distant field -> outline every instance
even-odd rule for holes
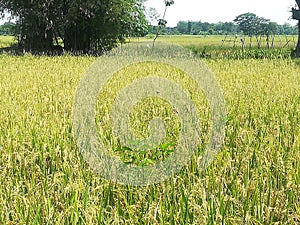
[[[11,43],[14,43],[14,38],[10,36],[0,36],[0,48],[2,48],[10,46]]]
[[[245,39],[246,47],[250,45],[250,38],[238,35],[237,38],[233,35],[206,35],[208,36],[200,35],[176,35],[170,36],[164,35],[166,36],[160,36],[157,40],[172,42],[170,43],[175,43],[183,45],[189,45],[193,44],[198,45],[209,45],[220,46],[223,44],[224,47],[233,47],[235,41],[237,47],[241,47],[241,43],[240,39]],[[274,47],[294,47],[297,43],[297,36],[293,36],[287,35],[288,36],[280,35],[276,35],[274,38]],[[262,47],[266,47],[266,37],[262,37],[261,42]],[[253,47],[257,46],[257,41],[255,37],[252,37],[252,43]],[[152,37],[150,36],[144,39],[152,39]],[[270,37],[270,44],[272,44],[272,37]]]
[[[215,55],[217,53],[221,53],[225,51],[229,53],[233,53],[242,50],[242,44],[241,39],[245,40],[244,41],[244,47],[246,51],[257,50],[259,40],[261,51],[270,52],[274,52],[276,53],[281,52],[288,55],[288,51],[289,52],[296,47],[297,41],[297,36],[288,36],[278,35],[274,37],[274,41],[270,36],[269,45],[269,50],[267,44],[266,37],[259,38],[258,41],[254,36],[251,42],[249,37],[239,36],[235,37],[234,35],[222,36],[210,35],[212,36],[194,35],[190,35],[168,36],[160,36],[157,41],[167,42],[184,46],[192,49],[199,53],[203,51],[206,53],[211,53]],[[0,41],[0,48],[7,47],[11,44],[15,42],[13,37],[9,36],[1,36]],[[127,40],[129,41],[150,41],[154,38],[151,36],[141,38],[133,38]]]
[[[212,224],[276,224],[299,225],[300,218],[300,61],[288,59],[245,59],[241,60],[225,59],[203,60],[215,75],[223,92],[227,107],[226,136],[221,150],[212,164],[204,172],[198,168],[197,163],[208,137],[209,117],[208,108],[203,98],[190,82],[178,79],[179,84],[190,92],[201,119],[202,141],[196,154],[181,172],[163,183],[146,187],[134,187],[119,185],[105,180],[89,168],[79,152],[72,134],[73,105],[76,89],[85,71],[97,58],[93,57],[58,56],[54,57],[25,55],[17,56],[2,54],[0,60],[0,224],[145,224]],[[183,77],[187,75],[173,68],[148,62],[117,73],[115,83],[103,90],[99,99],[105,107],[97,107],[96,122],[109,131],[110,124],[106,120],[109,106],[119,88],[142,74],[162,73],[164,77]],[[133,121],[133,128],[142,134],[147,134],[146,123],[154,113],[163,111],[165,114],[155,114],[168,118],[171,133],[166,141],[173,141],[178,125],[174,111],[160,109],[167,104],[159,100],[146,99],[138,105],[132,115],[137,119]],[[143,155],[118,150],[117,155],[128,163],[143,165],[169,156],[156,150]],[[161,40],[186,45],[203,45],[221,42],[222,37],[162,37]],[[0,44],[3,48],[13,39],[9,37],[0,37]]]
[[[272,59],[281,58],[289,58],[291,52],[295,47],[297,43],[297,36],[288,36],[278,35],[274,37],[274,40],[271,36],[268,43],[265,36],[257,39],[253,36],[251,40],[250,37],[238,36],[236,37],[232,35],[230,36],[214,36],[216,35],[208,36],[186,35],[181,36],[161,36],[156,40],[181,45],[190,49],[199,56],[203,58],[221,58],[240,59],[244,59],[257,58],[255,59],[266,58]],[[152,39],[152,37],[145,37],[147,38],[133,39],[131,41],[148,41]],[[241,40],[243,38],[244,45]]]

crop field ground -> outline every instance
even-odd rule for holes
[[[284,58],[289,58],[292,50],[296,46],[297,42],[297,36],[287,35],[282,35],[270,36],[268,42],[266,36],[256,37],[252,37],[252,38],[239,35],[238,36],[230,35],[226,35],[222,36],[218,35],[205,36],[201,35],[190,35],[170,36],[167,35],[160,37],[160,41],[165,41],[169,43],[179,44],[189,48],[197,55],[203,58],[216,58],[239,59],[258,59],[267,58],[271,59]],[[148,36],[148,37],[140,40],[147,41],[151,40],[152,36]],[[244,48],[243,45],[241,39],[244,43]],[[137,41],[134,38],[133,41]]]
[[[198,160],[209,137],[209,108],[203,94],[194,87],[190,80],[178,79],[180,85],[187,89],[196,105],[200,120],[201,140],[198,150],[187,165],[177,174],[162,183],[143,187],[116,184],[103,178],[89,167],[78,150],[72,132],[74,96],[82,76],[97,58],[88,56],[35,56],[28,54],[21,56],[0,54],[0,224],[148,224],[287,224],[300,224],[300,61],[284,57],[234,59],[230,57],[213,57],[202,59],[215,76],[223,92],[227,110],[225,140],[214,161],[203,171],[198,165]],[[182,72],[169,67],[147,62],[119,71],[115,76],[117,83],[112,83],[100,93],[95,121],[109,132],[110,121],[106,120],[110,105],[119,88],[140,76],[155,71],[169,78],[185,76]],[[176,141],[179,123],[177,116],[166,102],[156,99],[146,99],[135,106],[132,113],[134,130],[142,136],[148,136],[147,123],[154,115],[164,117],[170,132],[174,134],[166,137],[166,144]],[[125,162],[141,166],[154,163],[172,154],[172,146],[166,145],[140,154],[130,152],[130,149],[118,149],[111,153]],[[224,37],[211,37],[211,45],[206,38],[204,43],[194,41],[194,37],[162,37],[161,41],[169,41],[187,46],[193,45],[212,46],[215,50],[218,42]],[[13,40],[8,37],[0,37],[0,47],[4,47]]]

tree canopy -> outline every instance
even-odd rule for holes
[[[187,35],[227,35],[244,34],[244,32],[240,30],[240,27],[236,23],[232,22],[223,22],[211,23],[199,21],[179,21],[176,27],[167,27],[161,30],[162,34],[174,35],[178,35],[182,34]],[[254,32],[255,34],[268,36],[269,35],[295,35],[298,33],[297,26],[294,26],[288,23],[285,23],[282,25],[269,21],[268,23],[264,24],[261,28],[260,32]],[[157,30],[157,26],[150,26],[149,33],[154,34],[156,28]]]
[[[16,32],[18,39],[18,45],[27,50],[50,50],[62,41],[64,49],[68,51],[84,52],[108,50],[115,46],[118,41],[122,42],[127,37],[131,35],[143,35],[147,33],[147,25],[144,12],[143,0],[0,0],[0,12],[3,16],[5,12],[9,12],[16,19],[17,27]]]
[[[234,19],[234,22],[238,25],[240,30],[246,35],[250,36],[265,35],[275,34],[277,30],[277,24],[273,22],[270,22],[270,20],[263,17],[259,17],[253,13],[245,13],[238,16]]]
[[[0,25],[0,35],[13,35],[15,30],[15,24],[10,22],[6,22],[2,25]]]

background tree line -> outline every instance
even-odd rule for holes
[[[284,35],[297,35],[298,31],[297,26],[293,26],[288,23],[281,25],[278,24],[262,17],[259,17],[252,13],[246,13],[240,15],[236,17],[235,21],[229,22],[224,22],[212,23],[197,21],[182,21],[178,22],[176,27],[165,27],[162,31],[163,34],[176,35],[226,35],[233,34],[231,35],[239,34],[243,34],[248,36],[273,34]],[[149,29],[149,33],[155,33],[157,27],[150,25]]]
[[[2,25],[0,25],[0,35],[6,35],[11,36],[15,34],[15,32],[16,24],[9,22],[7,22]]]
[[[210,35],[243,34],[247,35],[264,34],[292,35],[297,35],[298,31],[297,26],[293,26],[288,23],[281,25],[278,24],[262,17],[259,17],[252,13],[247,13],[239,15],[233,22],[224,22],[212,23],[197,21],[182,21],[178,22],[176,27],[167,27],[161,28],[161,34],[180,35],[182,34],[187,35]],[[152,25],[148,18],[147,25],[145,20],[142,22],[132,30],[127,30],[127,36],[143,36],[148,34],[152,34],[156,33],[158,26]],[[8,22],[0,26],[0,35],[14,35],[17,28],[17,24]],[[152,16],[153,23],[155,23],[155,18],[159,18],[154,16],[154,19]]]

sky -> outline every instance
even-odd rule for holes
[[[295,25],[297,21],[289,19],[291,15],[289,11],[295,4],[295,0],[224,0],[174,0],[175,4],[169,7],[167,11],[166,18],[169,27],[175,27],[178,21],[198,21],[214,23],[219,22],[228,22],[233,21],[235,17],[243,13],[249,12],[254,13],[259,16],[264,17],[280,24],[287,22],[291,24]],[[156,8],[159,14],[163,16],[164,6],[164,0],[149,0],[145,3],[147,8],[151,7]],[[2,24],[6,21],[0,19],[0,24]]]
[[[296,24],[296,20],[289,19],[291,15],[290,9],[296,5],[295,0],[174,0],[175,4],[167,8],[166,19],[168,22],[167,26],[172,27],[176,26],[178,21],[199,21],[212,23],[223,22],[231,22],[240,14],[249,12],[254,13],[258,16],[264,17],[280,24],[287,22],[294,25]],[[156,9],[162,17],[164,10],[164,0],[149,0],[145,3],[147,8],[152,7]]]

